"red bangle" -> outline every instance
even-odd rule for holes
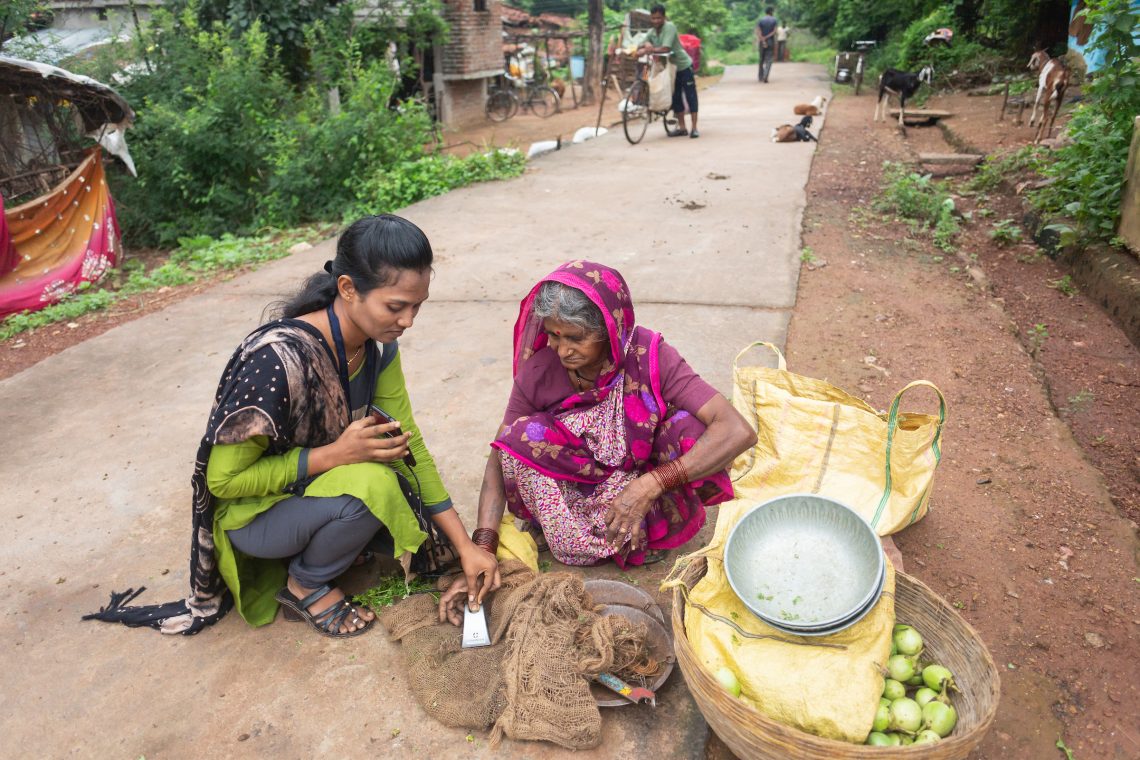
[[[499,536],[498,532],[492,529],[484,528],[478,528],[472,532],[472,539],[473,543],[491,554],[495,556],[499,543]]]
[[[689,478],[683,464],[679,458],[666,463],[655,469],[651,473],[664,492],[668,492],[682,487],[689,482]]]

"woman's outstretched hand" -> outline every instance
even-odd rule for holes
[[[642,476],[628,484],[623,490],[610,504],[604,519],[607,526],[605,538],[608,544],[617,549],[628,541],[630,550],[639,550],[647,544],[647,538],[643,530],[643,521],[645,516],[651,509],[655,500],[660,496],[660,490],[655,481],[649,476]]]
[[[447,621],[457,626],[462,624],[463,605],[468,605],[474,612],[480,608],[486,596],[500,587],[501,581],[497,559],[489,552],[473,544],[469,548],[460,552],[460,560],[463,572],[441,596],[439,604],[439,622]]]

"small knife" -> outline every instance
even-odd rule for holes
[[[462,641],[462,648],[467,648],[489,646],[491,642],[488,632],[485,614],[483,605],[479,607],[478,611],[472,612],[469,605],[464,604],[464,619]]]

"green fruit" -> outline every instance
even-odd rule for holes
[[[890,718],[889,707],[880,704],[876,712],[872,728],[873,732],[884,732],[888,726]]]
[[[950,705],[936,699],[929,702],[922,708],[923,722],[923,728],[931,730],[941,738],[950,734],[955,727],[958,717],[955,709]]]
[[[905,682],[912,678],[915,674],[915,663],[913,658],[901,654],[892,656],[888,659],[887,668],[891,678],[900,682]]]
[[[923,640],[921,635],[913,628],[909,626],[896,627],[893,637],[893,642],[897,647],[899,653],[911,656],[917,655],[923,649]]]
[[[915,744],[921,744],[938,742],[942,739],[938,734],[930,730],[923,730],[916,735],[913,742]]]
[[[888,678],[885,683],[882,696],[892,702],[897,699],[904,697],[906,690],[904,685],[900,682],[896,680]]]
[[[935,699],[939,694],[932,689],[924,687],[916,691],[913,698],[921,706],[925,707],[926,704]]]
[[[878,732],[871,732],[868,736],[865,744],[872,746],[893,746],[889,738],[884,733]]]
[[[904,697],[893,701],[889,709],[890,719],[889,728],[893,731],[901,731],[911,733],[918,731],[922,723],[922,708],[913,700]]]
[[[953,688],[953,676],[950,670],[940,665],[932,664],[922,670],[923,681],[928,688],[940,693],[948,686]]]

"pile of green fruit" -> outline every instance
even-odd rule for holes
[[[910,626],[899,624],[894,627],[890,657],[887,664],[887,678],[870,734],[865,743],[874,746],[898,746],[938,742],[950,734],[957,723],[957,713],[950,700],[949,693],[958,690],[950,670],[939,664],[921,660],[923,640],[919,632]]]

